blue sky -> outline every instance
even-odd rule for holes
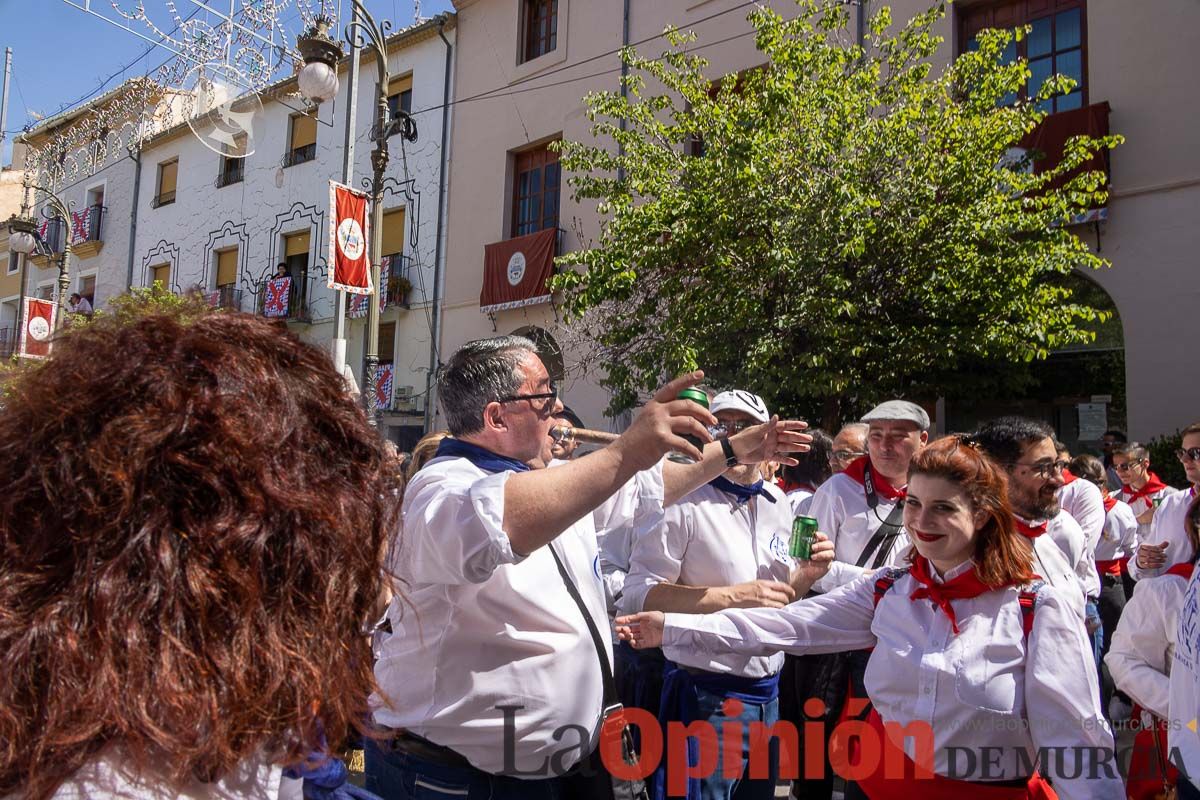
[[[49,116],[87,95],[95,96],[120,84],[125,79],[150,72],[173,54],[60,0],[0,0],[0,70],[5,46],[13,49],[13,76],[9,89],[7,131],[0,163],[8,164],[12,135],[34,120],[29,111]],[[390,19],[397,29],[413,23],[413,0],[365,0],[368,11],[378,19]],[[148,14],[162,27],[172,24],[164,0],[143,0]],[[450,0],[421,0],[421,14],[426,17],[451,9]],[[92,6],[110,18],[117,18],[109,0],[92,0]],[[174,0],[182,16],[186,17],[197,8],[196,0]],[[349,16],[350,0],[326,0],[332,7],[343,6],[345,17]],[[211,8],[228,9],[228,0],[203,0]],[[118,0],[119,5],[128,12],[136,7],[136,0]],[[150,36],[144,23],[130,22],[130,26]],[[295,14],[297,0],[291,0],[285,18]],[[294,18],[287,26],[292,32],[298,28]]]

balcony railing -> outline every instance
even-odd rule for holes
[[[210,306],[222,309],[241,310],[243,291],[237,288],[233,285],[220,286],[213,292],[209,296]]]
[[[0,327],[0,360],[6,360],[11,358],[16,348],[16,341],[17,329],[14,327]]]
[[[245,161],[241,158],[235,159],[226,159],[223,164],[222,169],[219,173],[216,180],[216,187],[221,188],[233,184],[243,182],[245,173]]]
[[[273,282],[279,279],[271,278],[260,281],[256,288],[256,313],[269,318],[293,321],[311,321],[312,317],[311,305],[319,279],[312,277],[293,277],[290,286],[281,296],[279,285]]]
[[[95,242],[99,242],[103,241],[102,230],[102,226],[106,209],[103,205],[98,204],[87,207],[86,211],[88,218],[88,226],[85,241]]]
[[[408,307],[414,287],[412,280],[412,261],[410,257],[401,255],[384,256],[388,264],[388,273],[384,283],[384,296],[383,307],[396,306]]]
[[[175,202],[176,198],[176,194],[175,190],[170,192],[164,192],[159,194],[152,200],[151,204],[152,208],[158,208]]]
[[[292,150],[285,154],[282,161],[282,166],[286,168],[298,164],[314,160],[316,153],[316,145],[313,143]]]

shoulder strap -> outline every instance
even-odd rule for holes
[[[907,573],[907,568],[900,568],[896,569],[890,569],[886,571],[875,580],[874,585],[874,593],[873,604],[877,607],[879,603],[887,592],[891,589],[897,579]]]
[[[903,503],[898,501],[892,508],[888,516],[872,536],[856,561],[856,566],[864,567],[867,561],[874,552],[875,558],[871,569],[877,569],[882,566],[894,542],[902,529]],[[869,512],[876,513],[873,506]]]
[[[1041,582],[1037,582],[1021,590],[1018,597],[1021,609],[1023,634],[1027,641],[1033,626],[1036,609],[1037,594],[1043,584]]]
[[[581,612],[586,623],[594,645],[600,665],[603,685],[603,702],[606,708],[618,703],[616,688],[611,666],[600,634],[577,588],[567,572],[564,563],[551,542],[547,546],[553,556],[559,573],[569,593]]]

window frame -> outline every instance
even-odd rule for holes
[[[528,63],[553,53],[559,49],[559,21],[561,9],[559,0],[521,0],[520,15],[520,34],[518,58],[518,64]],[[538,21],[543,18],[538,14],[543,7],[549,7],[547,30],[544,36],[536,29]],[[546,49],[539,49],[543,44]]]
[[[284,156],[284,166],[289,167],[315,160],[319,125],[317,114],[314,110],[313,112],[301,112],[289,115],[289,124],[287,142],[287,150]],[[296,123],[299,118],[308,118],[312,120],[313,128],[313,140],[311,143],[295,146]]]
[[[1057,42],[1057,15],[1077,9],[1080,14],[1079,45],[1060,51],[1064,53],[1078,51],[1080,55],[1080,79],[1071,94],[1052,98],[1047,113],[1056,113],[1075,109],[1059,109],[1059,102],[1077,93],[1081,96],[1079,108],[1085,108],[1090,105],[1089,55],[1087,0],[1045,0],[1042,8],[1031,12],[1028,8],[1029,0],[990,0],[990,1],[955,7],[956,54],[967,52],[976,34],[984,28],[998,27],[993,23],[978,25],[972,24],[985,13],[992,19],[997,11],[1011,7],[1020,9],[1016,21],[1003,23],[1000,27],[1009,28],[1028,25],[1043,19],[1049,19],[1051,26],[1051,48],[1046,55],[1037,56],[1034,60],[1042,60],[1049,56],[1052,62],[1050,75],[1061,74],[1054,66],[1060,52],[1055,46]],[[1016,56],[1030,62],[1028,55],[1029,35],[1014,43]],[[1025,100],[1030,97],[1031,85],[1027,82],[1015,100]],[[1031,89],[1035,94],[1040,85]]]
[[[152,205],[155,209],[175,202],[178,194],[179,166],[179,156],[175,157],[159,162],[157,166],[156,189]],[[162,188],[163,182],[164,169],[174,164],[175,172],[174,179],[175,187],[170,193],[170,197],[165,199]]]
[[[561,168],[559,154],[549,149],[549,145],[559,139],[554,139],[537,146],[512,153],[512,183],[510,199],[510,213],[509,238],[515,238],[551,228],[558,229],[561,219],[562,185]],[[554,164],[557,180],[553,188],[556,200],[551,225],[547,225],[546,202],[547,185],[545,180],[546,168]],[[530,224],[522,220],[523,201],[530,200],[537,197],[538,209],[535,226],[527,230],[522,230]],[[538,191],[522,194],[521,177],[535,169],[540,170]],[[534,165],[533,160],[541,155],[540,160]],[[523,162],[529,165],[522,170]]]

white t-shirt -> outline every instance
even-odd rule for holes
[[[1144,579],[1137,583],[1133,594],[1123,609],[1120,620],[1112,636],[1111,645],[1105,660],[1117,688],[1163,719],[1169,718],[1170,673],[1178,630],[1179,615],[1188,580],[1178,575],[1166,574],[1160,577]]]
[[[622,613],[641,612],[647,592],[660,583],[707,587],[732,585],[760,579],[787,582],[794,563],[787,553],[793,516],[787,498],[769,482],[763,486],[775,502],[757,496],[742,504],[725,492],[707,483],[667,509],[659,526],[638,528],[621,607]],[[675,662],[687,667],[751,678],[762,678],[776,673],[782,668],[783,654],[749,657],[730,655],[715,659],[692,653],[681,653]]]
[[[1195,497],[1195,487],[1183,492],[1176,491],[1172,494],[1165,496],[1155,512],[1149,533],[1144,535],[1139,531],[1138,545],[1168,543],[1168,547],[1164,550],[1165,562],[1161,568],[1147,570],[1137,567],[1136,550],[1129,563],[1130,574],[1136,579],[1160,575],[1167,569],[1175,564],[1190,561],[1194,556],[1184,525],[1188,508]]]
[[[872,510],[867,501],[864,486],[845,472],[834,475],[819,487],[811,500],[808,515],[816,518],[819,524],[818,529],[827,536],[834,545],[835,560],[828,573],[814,584],[813,591],[825,592],[851,582],[862,575],[874,563],[875,553],[868,560],[865,567],[855,566],[860,555],[875,533],[889,516],[898,501],[889,499],[877,493],[878,505]],[[910,543],[908,533],[902,528],[881,564],[894,566],[901,565]]]
[[[489,474],[465,459],[444,457],[431,460],[406,487],[403,509],[403,534],[388,566],[402,584],[388,611],[394,633],[384,641],[374,671],[381,690],[371,698],[375,721],[382,726],[405,729],[457,752],[481,770],[494,774],[522,772],[529,778],[545,777],[549,758],[565,769],[590,753],[597,736],[602,708],[602,679],[595,646],[579,610],[563,583],[548,545],[523,558],[515,553],[502,526],[507,472]],[[603,626],[607,613],[593,514],[584,515],[553,541],[596,626]],[[632,494],[650,487],[654,498],[625,498],[612,506],[629,510],[661,505],[664,491],[659,470],[657,481],[632,480],[619,492]],[[506,765],[506,713],[512,742]],[[611,524],[622,524],[619,511],[608,514]]]
[[[1097,748],[1114,749],[1113,736],[1099,709],[1096,666],[1083,630],[1069,602],[1055,587],[1044,584],[1038,594],[1032,631],[1026,641],[1016,586],[953,602],[960,633],[954,634],[949,618],[932,602],[910,599],[919,584],[908,574],[901,576],[876,606],[873,578],[862,578],[819,597],[798,601],[782,609],[732,609],[709,615],[667,614],[662,648],[669,659],[687,652],[765,654],[780,650],[796,654],[836,652],[874,647],[864,677],[870,699],[883,720],[933,730],[934,772],[962,779],[980,778],[960,757],[951,770],[951,750],[979,753],[983,747],[999,748],[1000,760],[988,777],[992,780],[1025,778],[1041,747],[1063,748],[1066,776],[1054,776],[1054,788],[1063,800],[1123,800],[1125,793],[1120,778],[1105,778],[1105,766],[1076,775],[1070,753],[1090,758]],[[949,580],[972,566],[969,561],[945,575]],[[913,739],[907,738],[902,745],[913,758]],[[981,759],[974,759],[974,770],[979,771]]]

